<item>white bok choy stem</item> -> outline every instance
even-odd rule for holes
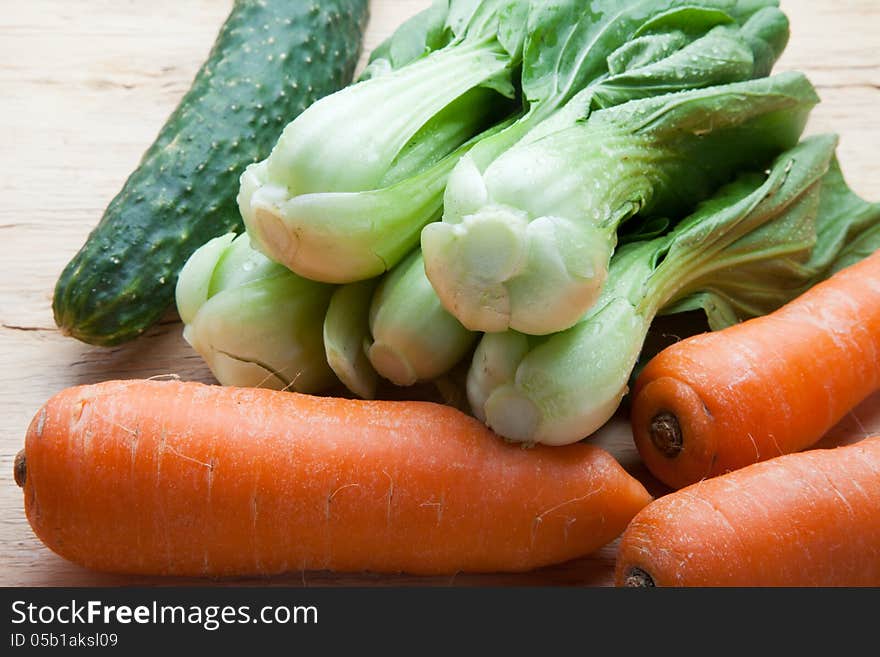
[[[477,334],[467,330],[442,307],[425,274],[420,250],[416,250],[384,277],[372,301],[369,318],[371,338],[367,351],[370,362],[379,374],[400,387],[435,379],[446,373],[467,354],[477,339]]]
[[[372,399],[375,395],[379,376],[368,359],[367,352],[370,344],[369,313],[372,297],[380,279],[376,278],[352,283],[338,287],[332,297],[324,321],[324,345],[328,363],[341,382],[353,393],[364,399]]]
[[[210,240],[192,255],[180,273],[176,289],[177,308],[184,323],[184,338],[204,359],[219,382],[224,385],[281,389],[310,393],[319,392],[333,384],[334,376],[325,359],[322,338],[323,319],[333,292],[333,286],[304,279],[251,248],[246,233],[237,237],[230,234]]]

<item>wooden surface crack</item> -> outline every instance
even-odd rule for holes
[[[31,332],[48,331],[57,331],[58,329],[54,327],[27,326],[2,323],[0,326],[5,329],[15,331]]]

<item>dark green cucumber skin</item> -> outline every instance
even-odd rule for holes
[[[314,101],[349,84],[360,52],[361,39],[368,16],[368,0],[237,0],[209,55],[186,94],[85,243],[58,278],[52,305],[57,326],[65,333],[92,345],[112,346],[137,337],[161,317],[173,299],[178,273],[191,254],[211,238],[243,228],[236,201],[241,173],[248,164],[266,158],[284,127]]]

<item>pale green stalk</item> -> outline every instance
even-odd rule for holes
[[[341,382],[352,392],[364,399],[370,399],[374,397],[379,377],[366,355],[370,344],[369,311],[373,294],[380,279],[371,279],[341,286],[333,294],[324,320],[323,333],[325,350],[328,363]]]
[[[425,274],[421,254],[417,249],[384,278],[373,299],[369,321],[372,340],[367,352],[371,363],[379,374],[397,385],[405,386],[436,378],[445,373],[467,353],[477,339],[477,335],[467,330],[453,317],[444,311]]]
[[[322,338],[323,319],[333,290],[332,286],[307,280],[272,262],[251,247],[247,235],[236,237],[229,234],[209,241],[194,253],[181,271],[176,288],[177,307],[184,324],[184,338],[204,359],[219,382],[224,385],[284,389],[310,393],[319,392],[332,384],[334,377],[325,359]]]

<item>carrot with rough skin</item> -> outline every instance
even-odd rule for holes
[[[698,335],[668,347],[648,363],[635,384],[631,412],[632,430],[640,455],[652,473],[669,486],[680,487],[754,463],[810,447],[868,395],[880,388],[880,251],[836,274],[776,311],[717,332]]]
[[[16,478],[24,488],[27,517],[39,538],[62,557],[97,570],[144,574],[221,576],[269,574],[302,569],[449,574],[461,571],[522,571],[588,554],[618,536],[651,496],[606,451],[587,445],[527,450],[503,442],[477,421],[447,406],[418,402],[381,402],[313,397],[294,393],[161,381],[118,381],[67,389],[49,400],[31,422],[24,451],[16,463]]]
[[[616,569],[616,584],[631,586],[880,586],[880,436],[846,447],[783,456],[684,488],[652,503],[636,516],[621,540]]]

